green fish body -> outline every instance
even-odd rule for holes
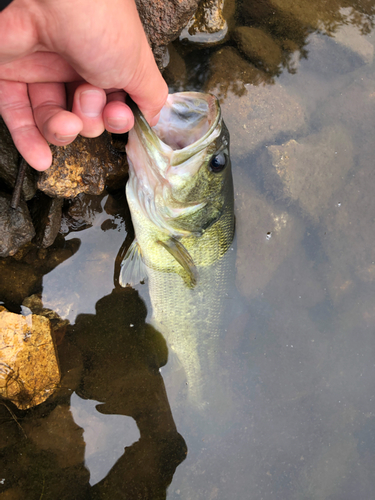
[[[130,176],[126,189],[126,193],[136,237],[123,261],[120,276],[120,284],[124,286],[137,284],[144,279],[148,279],[154,324],[165,337],[171,350],[175,353],[185,373],[188,397],[199,407],[205,404],[205,380],[215,359],[215,341],[220,325],[231,262],[229,249],[233,241],[234,225],[233,187],[229,151],[229,133],[223,121],[218,100],[212,95],[193,92],[170,94],[156,127],[150,128],[138,108],[133,105],[135,125],[129,134],[127,149]]]

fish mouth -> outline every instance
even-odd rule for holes
[[[151,128],[139,109],[132,101],[128,103],[135,117],[135,128],[139,138],[151,156],[167,155],[170,159],[170,166],[177,166],[204,149],[213,139],[212,135],[220,123],[221,113],[216,97],[211,94],[204,94],[197,92],[180,92],[168,96],[165,106],[161,110],[160,117],[157,125]]]

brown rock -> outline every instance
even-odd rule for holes
[[[62,209],[64,198],[51,198],[43,193],[38,191],[38,195],[31,201],[31,212],[32,218],[36,232],[35,242],[39,247],[46,248],[51,245],[52,245],[60,229],[62,216]]]
[[[19,154],[16,149],[10,134],[6,126],[1,117],[0,118],[0,178],[4,180],[5,183],[9,188],[13,189],[15,184],[19,166]],[[35,195],[36,189],[36,182],[35,171],[29,167],[26,171],[25,178],[23,184],[22,193],[25,200],[29,200]]]
[[[10,207],[11,197],[10,195],[4,193],[0,193],[0,257],[5,257],[13,255],[24,245],[32,240],[35,234],[35,232],[27,206],[25,202],[21,200],[16,210]]]
[[[223,14],[224,0],[201,0],[195,13],[181,33],[180,40],[186,39],[191,42],[206,44],[213,44],[224,40],[228,30],[228,26]]]
[[[235,29],[233,33],[233,37],[236,42],[239,49],[251,62],[265,71],[277,75],[281,74],[282,56],[282,52],[280,47],[272,37],[261,29],[242,26]]]
[[[148,0],[136,0],[138,11],[157,62],[160,68],[165,67],[162,60],[163,56],[163,48],[178,37],[181,31],[186,25],[196,10],[198,5],[198,0],[155,0],[151,2]]]
[[[72,198],[78,195],[79,193],[100,194],[104,189],[107,177],[117,175],[125,177],[127,170],[127,166],[124,155],[116,151],[112,146],[109,134],[103,133],[100,137],[92,139],[83,138],[79,136],[72,144],[63,147],[51,146],[53,154],[53,162],[51,167],[47,170],[39,174],[38,188],[49,196],[54,197]]]
[[[1,333],[0,342],[0,392],[1,396],[12,401],[19,409],[27,409],[42,403],[52,394],[60,380],[60,374],[54,342],[51,333],[50,323],[47,318],[36,315],[23,316],[9,312],[4,307],[0,313],[0,329]]]

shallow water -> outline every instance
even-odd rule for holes
[[[361,19],[342,35],[335,2],[329,15],[316,10],[321,33],[308,28],[287,46],[285,39],[294,37],[279,10],[271,28],[274,38],[285,42],[280,61],[267,72],[252,67],[231,42],[209,49],[190,48],[176,42],[166,74],[171,90],[193,89],[214,92],[221,97],[224,118],[231,134],[231,152],[236,204],[236,237],[233,253],[237,270],[229,285],[225,308],[226,316],[218,342],[216,363],[205,373],[214,403],[203,413],[180,399],[184,388],[183,369],[172,359],[165,365],[169,353],[163,336],[149,325],[150,311],[147,284],[124,290],[117,285],[118,253],[130,227],[123,194],[106,192],[91,217],[91,227],[65,235],[65,245],[79,237],[79,250],[43,277],[42,303],[72,323],[58,348],[63,377],[61,389],[43,405],[23,413],[0,405],[0,499],[82,499],[97,498],[213,500],[241,499],[336,500],[371,499],[374,491],[375,435],[375,312],[375,239],[374,234],[375,192],[375,77],[372,59],[375,35],[371,28],[360,32],[368,18]],[[324,33],[336,19],[338,32],[330,38]],[[251,24],[245,14],[237,17],[237,25]]]

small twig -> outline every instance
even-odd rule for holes
[[[4,403],[0,403],[1,405],[5,406],[5,407],[9,412],[12,417],[16,423],[20,428],[22,432],[23,433],[25,438],[27,439],[27,436],[25,432],[19,422],[18,422],[17,418],[8,406]]]
[[[11,202],[11,208],[13,209],[17,209],[18,205],[19,205],[20,197],[27,166],[28,165],[26,161],[21,156],[21,159],[15,185]]]
[[[43,485],[41,494],[39,500],[43,500],[42,499],[44,495],[45,483],[45,477],[43,477]]]

